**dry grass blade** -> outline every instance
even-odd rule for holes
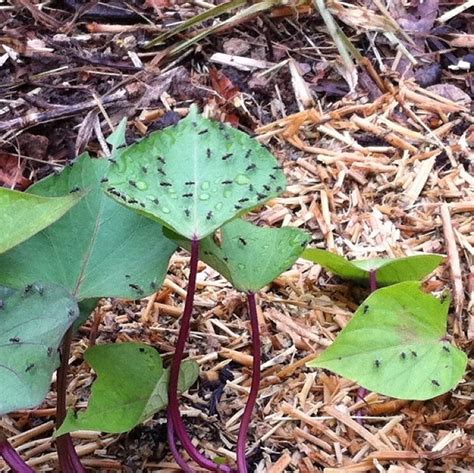
[[[240,7],[246,4],[246,0],[233,0],[229,2],[224,3],[201,13],[185,21],[179,25],[153,39],[146,44],[144,48],[150,48],[162,44],[167,40],[180,33],[194,26],[199,25],[205,21],[216,17]]]
[[[360,59],[362,59],[362,57],[352,46],[350,42],[335,21],[324,0],[313,0],[316,7],[325,23],[329,33],[335,44],[342,59],[344,68],[343,75],[350,87],[351,91],[354,90],[357,84],[357,72],[356,67],[351,57],[351,53]]]
[[[180,54],[187,50],[188,48],[204,39],[210,35],[219,31],[235,26],[240,23],[248,20],[258,14],[267,10],[269,10],[280,2],[280,0],[266,0],[262,2],[259,2],[244,9],[226,20],[216,24],[197,33],[191,38],[180,43],[176,46],[172,47],[168,50],[168,55],[173,56]]]

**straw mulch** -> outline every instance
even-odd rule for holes
[[[312,246],[329,249],[350,258],[395,257],[422,252],[446,254],[446,261],[424,285],[435,294],[449,286],[453,295],[448,336],[469,354],[474,333],[474,212],[472,77],[473,14],[468,2],[410,2],[360,1],[351,6],[333,1],[328,10],[350,41],[366,58],[347,61],[312,3],[282,4],[242,21],[234,21],[174,55],[171,49],[194,30],[183,32],[160,47],[143,50],[144,43],[177,22],[193,17],[213,5],[200,0],[184,3],[167,0],[122,2],[119,14],[95,2],[17,0],[0,8],[3,35],[0,39],[1,138],[0,179],[5,186],[21,189],[62,167],[83,150],[105,157],[110,151],[104,138],[125,114],[128,118],[128,142],[175,122],[194,101],[211,116],[254,133],[280,160],[290,181],[286,192],[250,217],[261,225],[299,227],[312,233]],[[356,384],[325,371],[306,368],[304,364],[331,343],[368,292],[331,276],[316,266],[302,260],[259,294],[263,355],[262,383],[250,437],[252,472],[467,472],[473,469],[473,378],[470,369],[457,389],[427,402],[398,401],[371,392],[360,400]],[[182,408],[190,434],[209,455],[234,457],[233,450],[250,380],[251,364],[249,326],[244,298],[210,268],[201,263],[194,323],[187,353],[201,365],[200,382],[182,397]],[[140,341],[154,345],[168,362],[173,352],[186,287],[188,255],[184,252],[174,256],[166,283],[157,293],[141,301],[103,300],[76,338],[70,362],[69,405],[78,408],[85,407],[94,377],[81,355],[93,343]],[[73,434],[79,455],[91,471],[178,471],[166,444],[164,413],[126,435]],[[52,436],[55,395],[53,391],[39,408],[2,417],[0,424],[22,456],[38,471],[56,471]],[[201,28],[212,26],[210,19]]]

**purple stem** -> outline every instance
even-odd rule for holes
[[[66,333],[63,340],[61,350],[61,363],[57,373],[57,395],[56,418],[56,428],[59,428],[66,416],[67,377],[69,355],[73,332],[72,326]],[[65,434],[56,439],[56,445],[60,467],[64,473],[87,473],[82,465],[76,452],[71,438],[69,434]]]
[[[245,454],[248,432],[253,410],[257,399],[260,382],[261,358],[260,337],[255,295],[254,293],[249,292],[247,296],[248,300],[249,314],[251,323],[252,341],[252,351],[253,359],[251,388],[241,421],[238,437],[237,446],[237,469],[238,473],[247,473],[247,463]]]
[[[168,427],[168,436],[174,430],[183,447],[193,460],[202,467],[212,471],[224,473],[232,473],[233,470],[227,465],[221,465],[217,464],[200,453],[192,443],[188,435],[179,411],[178,388],[179,371],[184,354],[185,346],[189,335],[193,304],[196,287],[196,280],[199,255],[199,240],[193,239],[191,243],[191,249],[190,272],[188,287],[182,319],[174,356],[171,363],[168,397],[169,397],[168,416],[171,421]],[[176,460],[179,464],[180,458],[175,456]],[[171,450],[174,446],[170,444]]]
[[[377,281],[376,274],[377,270],[376,269],[372,269],[369,271],[369,275],[370,291],[371,293],[375,292],[377,289]]]
[[[4,440],[0,441],[0,455],[8,465],[14,473],[35,473],[35,471],[31,468],[25,462],[11,445],[5,438]]]
[[[175,435],[174,428],[170,413],[168,412],[167,428],[167,432],[168,442],[170,449],[177,463],[180,467],[185,473],[196,473],[187,463],[181,455],[177,448],[175,439]]]

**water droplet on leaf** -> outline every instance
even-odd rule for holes
[[[144,191],[145,190],[149,187],[148,186],[144,181],[137,181],[136,183],[136,187],[140,190]]]
[[[240,185],[245,185],[250,183],[250,181],[249,177],[243,174],[238,174],[235,179],[235,182]]]

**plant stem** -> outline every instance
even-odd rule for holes
[[[168,426],[168,438],[174,429],[183,447],[194,461],[202,467],[212,471],[227,473],[231,473],[232,469],[226,465],[219,465],[201,454],[192,443],[188,435],[179,411],[178,390],[178,384],[180,368],[184,353],[185,347],[189,334],[196,284],[197,269],[199,257],[199,240],[193,239],[191,243],[191,249],[190,272],[188,287],[182,319],[174,356],[173,357],[170,372],[170,376],[168,396],[169,397],[168,414],[168,419],[172,421]],[[180,458],[175,456],[176,460],[179,464]],[[174,445],[170,442],[170,449]]]
[[[71,344],[73,333],[72,326],[66,333],[63,340],[61,350],[61,362],[57,372],[57,390],[56,423],[56,428],[60,427],[66,416],[67,377],[68,365]],[[56,439],[56,445],[60,467],[64,473],[87,473],[81,464],[76,452],[71,438],[69,434],[65,434]]]
[[[174,428],[173,423],[170,413],[168,411],[167,428],[167,435],[169,447],[177,463],[180,467],[185,473],[196,473],[187,463],[181,455],[178,450],[176,445]]]
[[[248,300],[249,314],[251,323],[252,341],[252,351],[253,359],[251,387],[247,403],[244,410],[239,430],[237,446],[237,469],[238,473],[247,473],[247,464],[245,452],[249,427],[253,410],[257,399],[260,382],[261,358],[261,353],[259,327],[255,297],[254,293],[249,292],[247,296]]]
[[[0,455],[8,465],[14,473],[35,473],[33,469],[29,467],[12,446],[7,439],[0,440]]]
[[[377,289],[377,283],[376,274],[377,270],[375,269],[371,269],[369,272],[369,276],[370,292],[372,293],[376,291]]]

